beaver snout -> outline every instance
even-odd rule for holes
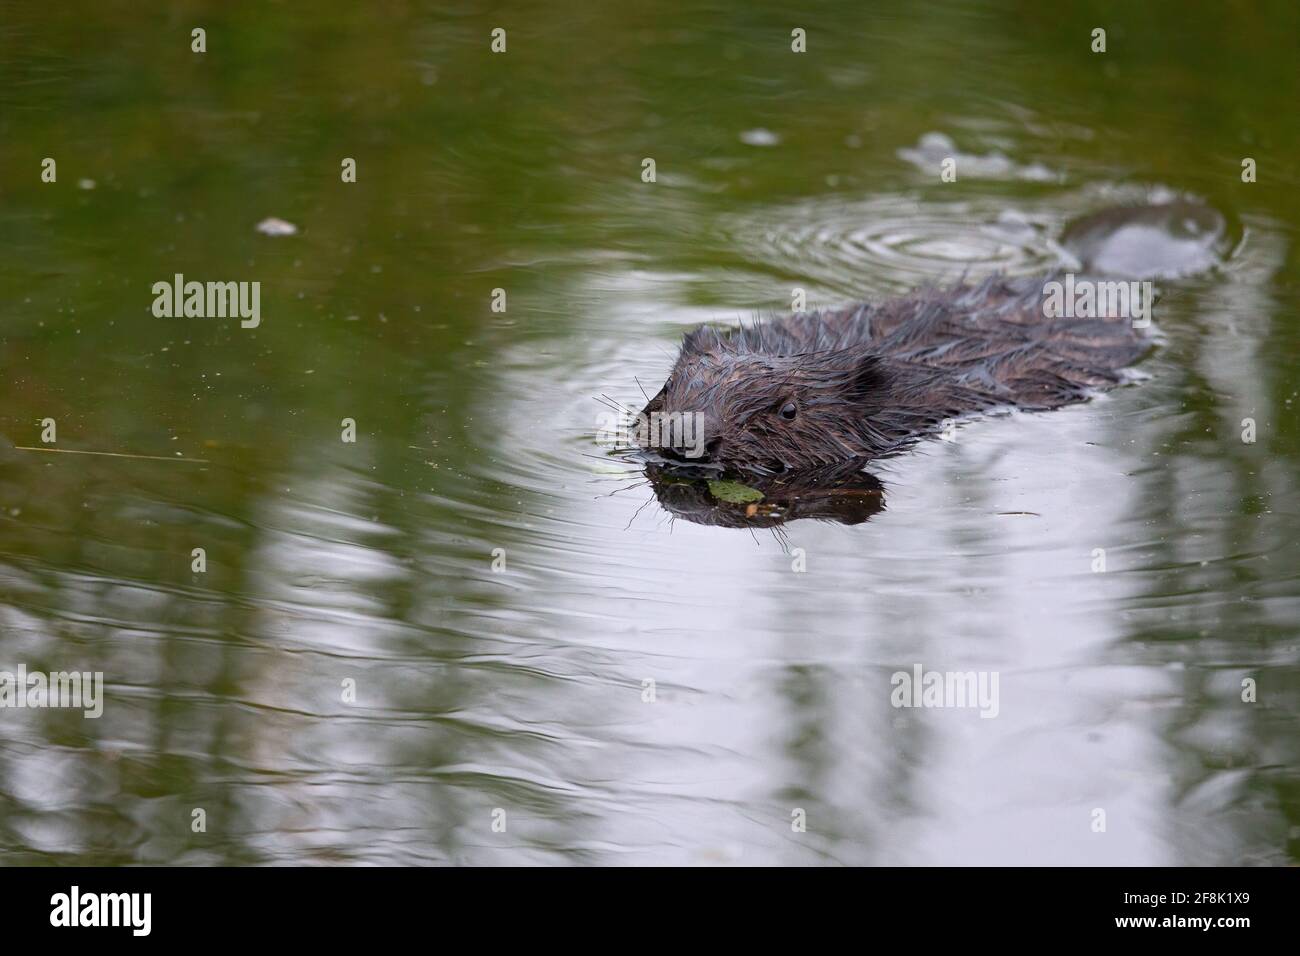
[[[708,464],[720,462],[724,454],[723,439],[719,436],[714,436],[691,442],[684,442],[660,448],[661,453],[664,457],[677,461],[694,464]]]
[[[643,448],[654,450],[668,459],[698,464],[718,461],[723,449],[720,425],[716,417],[706,412],[696,411],[665,411],[658,396],[641,414],[638,425],[637,443]]]

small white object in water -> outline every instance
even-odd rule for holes
[[[257,224],[256,231],[268,236],[286,236],[296,234],[298,230],[297,226],[287,221],[274,217],[268,217]]]
[[[921,136],[916,146],[897,150],[898,157],[914,165],[921,171],[931,175],[948,159],[955,160],[957,168],[962,174],[978,178],[1003,179],[1016,179],[1045,182],[1059,180],[1063,178],[1039,162],[1026,165],[1018,164],[1002,153],[995,151],[982,155],[960,152],[952,138],[941,132],[929,132]]]
[[[96,187],[96,183],[93,179],[83,178],[78,181],[78,188],[85,190],[92,190]]]
[[[741,141],[748,145],[757,146],[776,146],[780,141],[779,137],[771,131],[763,128],[757,128],[745,131],[740,134]]]

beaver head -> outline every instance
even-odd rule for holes
[[[641,421],[650,425],[649,440],[643,432],[641,446],[655,448],[663,457],[759,475],[808,470],[851,459],[882,454],[897,440],[888,422],[875,419],[887,409],[895,382],[888,361],[864,346],[806,351],[774,352],[766,341],[760,349],[745,334],[725,334],[704,326],[687,335],[675,365],[663,388],[644,408]]]

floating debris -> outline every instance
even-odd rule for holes
[[[75,449],[69,449],[34,446],[12,446],[15,450],[39,452],[101,456],[142,460],[167,461],[182,461],[192,463],[209,463],[207,459],[186,458],[179,452],[175,452],[176,457]]]
[[[274,217],[269,217],[258,223],[256,227],[257,231],[268,236],[284,236],[295,235],[298,230],[297,226],[285,220]]]
[[[741,133],[740,138],[743,143],[754,146],[774,146],[780,143],[780,137],[771,131],[764,128],[755,128]]]
[[[83,190],[93,190],[97,185],[94,179],[83,178],[78,181],[78,187]]]
[[[898,149],[897,156],[927,174],[937,174],[943,161],[950,159],[955,161],[958,176],[1004,180],[1016,179],[1039,182],[1063,181],[1063,177],[1040,163],[1019,164],[1000,152],[995,151],[982,155],[960,152],[951,137],[939,132],[930,132],[923,135],[915,147]]]
[[[760,501],[764,498],[764,494],[757,489],[738,482],[726,480],[708,480],[708,488],[714,498],[733,504],[743,504]]]

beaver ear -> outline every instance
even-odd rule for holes
[[[868,355],[859,359],[855,364],[846,390],[850,398],[857,400],[864,400],[880,394],[887,387],[887,373],[884,361],[880,356]]]

